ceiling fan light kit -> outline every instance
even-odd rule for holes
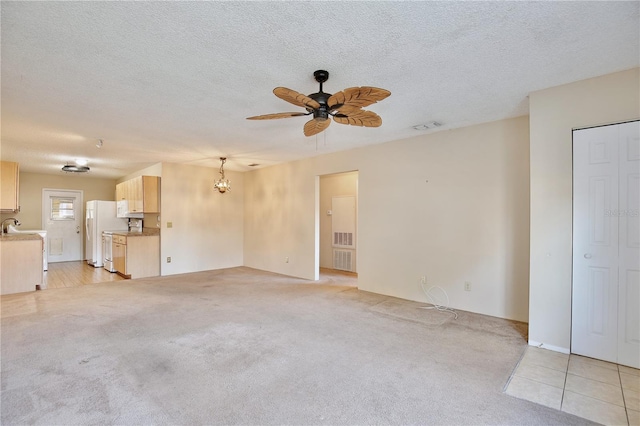
[[[305,136],[312,136],[325,130],[331,123],[330,116],[336,123],[367,127],[379,127],[382,123],[382,119],[376,113],[361,109],[386,98],[391,94],[388,90],[367,86],[348,88],[332,95],[323,91],[323,83],[329,79],[329,73],[324,70],[316,70],[314,74],[315,79],[319,84],[319,91],[307,96],[293,90],[282,87],[276,87],[272,92],[278,97],[294,105],[305,108],[307,112],[287,112],[248,117],[249,120],[279,119],[301,116],[313,115],[313,119],[307,122],[303,129]]]

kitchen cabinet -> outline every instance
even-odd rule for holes
[[[116,200],[128,200],[129,206],[129,211],[133,213],[159,213],[160,209],[160,178],[156,176],[138,176],[138,177],[122,182],[116,185]]]
[[[160,275],[160,248],[158,235],[123,235],[113,234],[112,247],[112,253],[114,265],[114,269],[121,275],[131,279],[156,276]]]
[[[125,189],[125,182],[121,182],[123,183],[116,184],[115,197],[115,201],[123,200],[127,199],[126,194],[127,196]]]
[[[0,261],[2,265],[0,272],[0,294],[4,295],[24,292],[35,291],[37,286],[43,286],[43,239],[37,234],[19,234],[21,235],[10,234],[0,236]]]
[[[145,213],[145,206],[147,210],[146,212],[157,212],[148,209],[153,209],[153,206],[147,205],[146,207],[144,204],[144,182],[149,180],[142,176],[132,179],[127,182],[129,198],[130,200],[129,207],[130,205],[130,211],[136,213],[141,212]],[[148,179],[153,177],[147,176]]]
[[[122,274],[126,274],[127,271],[126,266],[126,237],[123,236],[113,235],[112,242],[112,258],[114,269]]]
[[[5,212],[18,212],[20,208],[19,201],[19,163],[14,162],[1,161],[0,188],[0,211]]]

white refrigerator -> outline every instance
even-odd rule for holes
[[[93,200],[86,202],[85,230],[86,234],[85,257],[88,264],[96,267],[103,267],[104,263],[104,259],[102,251],[102,235],[103,231],[128,231],[128,219],[124,218],[118,218],[116,215],[116,201],[111,201]]]

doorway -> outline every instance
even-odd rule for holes
[[[43,189],[42,196],[42,219],[43,229],[47,231],[48,257],[48,263],[83,260],[83,233],[82,229],[83,221],[83,191],[75,190],[49,189]]]
[[[319,266],[321,270],[357,276],[357,225],[358,171],[346,172],[320,176],[319,193]]]
[[[640,369],[640,142],[640,121],[573,131],[573,157],[574,161],[573,180],[573,263],[571,352]]]

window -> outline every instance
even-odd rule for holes
[[[51,197],[51,211],[50,216],[51,220],[75,220],[74,198],[55,197]]]

